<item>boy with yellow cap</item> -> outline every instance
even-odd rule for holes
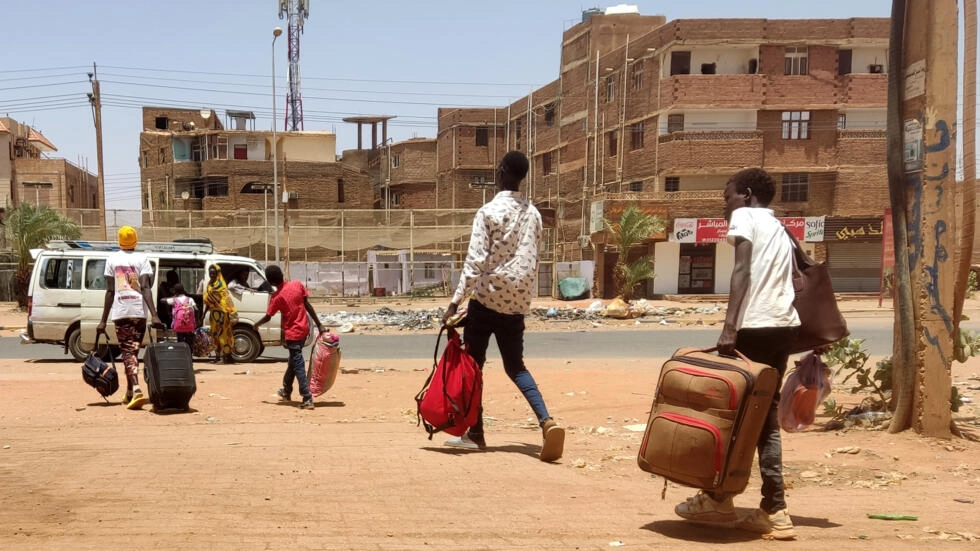
[[[148,400],[138,386],[138,352],[146,331],[147,311],[151,317],[152,327],[163,328],[154,306],[151,293],[153,272],[152,266],[145,255],[134,251],[138,241],[136,230],[128,225],[118,229],[118,243],[121,250],[111,253],[107,258],[105,268],[106,290],[104,306],[101,320],[97,327],[97,335],[105,332],[108,317],[111,313],[127,378],[127,390],[124,401],[128,409],[140,409]]]

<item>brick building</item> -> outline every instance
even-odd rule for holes
[[[264,211],[275,201],[273,195],[272,131],[255,131],[253,113],[244,111],[226,111],[231,128],[227,128],[212,109],[191,110],[161,107],[144,107],[139,156],[143,208],[149,215],[144,217],[144,224],[164,226],[173,223],[169,213],[207,211],[209,223],[215,223],[214,217],[224,213],[228,216],[239,210]],[[349,163],[338,160],[336,153],[336,136],[329,132],[300,131],[277,133],[278,184],[287,209],[371,209],[376,196],[366,167],[363,163]]]
[[[387,147],[379,149],[379,185],[378,204],[379,208],[422,209],[435,209],[438,202],[437,171],[436,163],[437,143],[436,139],[420,138],[413,138],[405,141],[393,143]]]
[[[885,118],[889,19],[793,20],[741,19],[668,20],[664,17],[634,14],[596,14],[591,10],[563,34],[559,78],[506,107],[438,110],[436,206],[444,208],[471,208],[481,205],[498,158],[510,148],[529,152],[531,167],[526,186],[536,205],[555,209],[557,219],[551,243],[557,261],[594,260],[598,294],[613,297],[611,269],[617,253],[606,246],[601,221],[631,201],[667,219],[667,233],[653,237],[641,252],[654,254],[657,277],[641,294],[727,293],[733,258],[732,248],[723,242],[722,193],[727,179],[741,167],[762,166],[773,174],[778,184],[772,208],[785,219],[817,259],[827,259],[839,291],[878,291],[883,214],[888,202],[885,160]]]
[[[99,209],[101,202],[98,197],[97,175],[91,173],[62,158],[50,158],[45,155],[57,151],[56,147],[37,130],[6,117],[0,117],[0,150],[8,153],[0,153],[0,207],[17,205],[25,201],[35,205],[42,205],[63,212],[67,209]]]

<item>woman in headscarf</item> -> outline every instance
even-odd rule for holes
[[[209,312],[210,326],[210,333],[215,346],[216,362],[233,363],[232,353],[234,340],[233,331],[234,322],[237,318],[237,311],[219,265],[213,264],[208,270],[209,280],[205,286],[203,297],[204,304]]]

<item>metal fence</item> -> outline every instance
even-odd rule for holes
[[[284,210],[280,211],[279,260],[290,279],[302,280],[316,296],[450,296],[456,288],[470,237],[475,210]],[[123,225],[137,226],[141,242],[167,242],[176,239],[209,238],[219,252],[247,256],[265,264],[276,263],[274,213],[259,210],[213,211],[154,211],[110,210],[106,212],[106,230],[109,240],[114,240],[117,229]],[[555,263],[552,256],[554,231],[545,229],[537,287],[539,296],[557,296],[557,281],[568,276],[592,278],[592,262]],[[60,213],[79,223],[83,240],[102,240],[99,211],[88,209],[68,209]]]

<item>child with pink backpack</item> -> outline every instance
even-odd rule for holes
[[[193,350],[195,331],[197,327],[196,318],[196,312],[197,308],[196,303],[192,297],[186,295],[186,291],[181,283],[177,283],[172,287],[174,296],[164,300],[172,306],[172,328],[176,333],[178,342],[186,342]]]

